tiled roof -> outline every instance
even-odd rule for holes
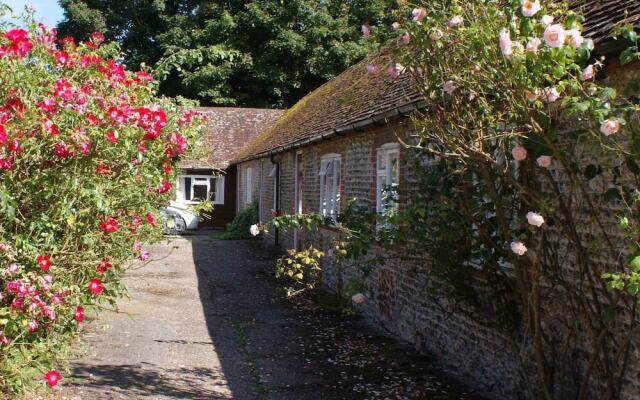
[[[201,141],[197,145],[197,153],[193,160],[185,160],[180,163],[181,168],[225,169],[241,148],[254,139],[262,132],[268,129],[282,114],[284,110],[223,107],[202,107],[195,110],[204,115],[208,118]]]
[[[391,61],[390,56],[383,53],[373,56],[349,68],[343,73],[308,95],[288,111],[269,129],[238,153],[233,162],[237,162],[308,143],[332,132],[347,130],[355,124],[380,116],[400,107],[416,103],[421,100],[410,74],[404,74],[396,79],[383,72],[375,74],[366,72],[366,65],[373,64],[387,67]],[[578,11],[586,17],[584,25],[584,35],[593,39],[596,44],[601,44],[611,37],[613,27],[626,22],[636,22],[640,17],[640,0],[568,0],[571,8]]]
[[[583,36],[592,38],[596,44],[600,44],[610,38],[614,27],[627,23],[631,23],[636,24],[640,18],[640,0],[568,0],[570,7],[578,12],[585,17],[585,22],[583,28]]]

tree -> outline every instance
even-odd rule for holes
[[[60,35],[70,35],[83,40],[94,31],[103,31],[107,38],[121,42],[128,66],[137,68],[142,63],[157,67],[158,76],[165,79],[161,86],[162,93],[173,96],[180,95],[209,104],[273,107],[292,106],[303,96],[366,56],[375,47],[361,35],[361,25],[367,21],[374,21],[374,25],[384,25],[390,23],[384,18],[394,6],[383,0],[300,0],[278,1],[256,0],[247,1],[135,0],[129,2],[88,0],[60,0],[61,5],[65,11],[65,20],[59,25]]]

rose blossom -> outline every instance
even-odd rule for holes
[[[414,8],[412,11],[412,16],[414,21],[420,21],[426,17],[426,10],[423,8]]]
[[[82,306],[78,306],[74,314],[74,319],[78,322],[83,322],[85,318],[84,309]]]
[[[547,26],[553,23],[554,19],[554,17],[548,15],[544,15],[541,19],[542,24],[546,26]]]
[[[371,74],[374,74],[379,72],[379,68],[377,65],[369,64],[366,67],[367,72]]]
[[[511,242],[510,247],[511,247],[511,251],[520,256],[524,255],[527,251],[527,247],[521,242]]]
[[[103,290],[102,281],[99,279],[91,279],[91,280],[88,285],[89,291],[90,289],[91,294],[96,295],[102,294]]]
[[[543,89],[542,93],[542,97],[546,102],[551,103],[552,103],[558,100],[560,96],[560,94],[555,87],[548,87]]]
[[[547,155],[542,155],[536,159],[536,162],[539,167],[546,168],[550,167],[552,161],[552,157]]]
[[[150,256],[150,252],[146,251],[141,251],[140,256],[139,254],[138,258],[140,261],[145,262],[149,260],[151,255]]]
[[[369,38],[370,36],[370,30],[368,26],[366,25],[362,25],[361,27],[361,31],[364,38]]]
[[[537,52],[542,42],[539,38],[534,38],[530,40],[529,40],[526,45],[526,50],[532,52]]]
[[[569,41],[574,48],[578,48],[579,47],[584,43],[584,39],[580,31],[576,29],[571,29],[566,31],[566,33],[569,37]]]
[[[409,44],[411,40],[411,36],[410,33],[406,32],[408,33],[403,34],[401,38],[401,39],[404,44]]]
[[[51,264],[50,256],[46,255],[42,255],[44,256],[38,256],[36,259],[37,263],[41,266],[40,267],[45,273],[49,271]]]
[[[520,161],[522,161],[526,159],[527,155],[527,151],[524,147],[520,146],[516,147],[512,149],[512,154],[515,160]]]
[[[400,24],[397,22],[393,22],[391,26],[393,31],[397,31],[400,27]]]
[[[397,63],[393,63],[395,64],[390,65],[388,69],[387,70],[387,74],[392,77],[397,77],[401,75],[405,70],[405,67],[401,64]]]
[[[257,224],[253,224],[252,226],[251,224],[250,231],[251,235],[255,237],[256,236],[260,233],[260,232],[259,228]]]
[[[522,14],[526,17],[531,17],[535,15],[541,8],[539,1],[523,0],[522,0],[521,4],[521,8]]]
[[[620,122],[618,120],[612,119],[608,119],[602,122],[600,129],[600,132],[606,136],[609,136],[615,134],[620,130],[621,126]]]
[[[464,20],[462,16],[457,15],[453,17],[448,21],[448,27],[450,28],[455,27],[463,23]]]
[[[58,382],[60,381],[61,377],[59,372],[55,370],[49,370],[44,376],[44,378],[48,386],[52,388],[56,386],[57,386]]]
[[[366,301],[366,297],[365,295],[361,293],[358,293],[352,296],[352,301],[356,304],[362,304]]]
[[[526,215],[527,220],[529,224],[535,226],[539,228],[543,225],[545,221],[543,217],[539,214],[534,212],[528,212]]]
[[[510,38],[510,32],[505,29],[504,29],[500,31],[499,36],[499,46],[502,53],[505,57],[509,57],[512,53],[512,42]]]
[[[39,326],[37,322],[32,320],[27,323],[27,330],[31,333],[32,333],[39,328],[37,327]]]
[[[107,221],[100,223],[100,227],[103,232],[107,234],[109,234],[117,232],[119,228],[118,229],[119,224],[117,220],[113,218],[109,218]]]
[[[554,48],[558,48],[563,46],[566,38],[567,33],[561,25],[555,24],[556,25],[551,25],[546,28],[544,32],[544,39],[546,44],[550,47]]]
[[[582,80],[584,81],[592,79],[594,76],[595,75],[594,66],[591,64],[584,68],[582,72]]]

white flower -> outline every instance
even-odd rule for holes
[[[602,122],[600,129],[601,133],[605,135],[605,136],[609,136],[615,134],[620,130],[621,126],[620,122],[616,120],[612,119],[608,119]]]
[[[249,230],[252,236],[257,236],[260,232],[259,228],[257,224],[253,224],[252,226],[251,224],[250,230]]]
[[[539,2],[540,1],[522,0],[521,5],[522,14],[526,17],[531,17],[535,15],[536,13],[540,11],[541,7],[541,6]]]
[[[366,301],[366,297],[365,295],[361,293],[358,293],[352,296],[352,301],[356,304],[362,304]]]
[[[526,50],[532,52],[537,52],[542,42],[541,41],[539,38],[534,38],[530,40],[529,41],[526,45]]]
[[[569,37],[570,44],[575,48],[581,47],[584,42],[584,39],[579,30],[575,29],[571,29],[566,31],[566,33]]]
[[[524,255],[527,251],[527,247],[521,242],[511,242],[510,246],[512,251],[516,254],[520,256]]]
[[[528,212],[526,215],[527,220],[529,224],[535,226],[539,228],[543,225],[545,221],[543,217],[539,214],[534,212]]]
[[[548,15],[544,15],[541,19],[542,25],[543,23],[546,27],[547,26],[553,23],[554,19],[554,17]]]
[[[560,96],[560,94],[556,88],[554,87],[546,87],[548,88],[544,88],[541,95],[544,100],[549,103],[552,103],[558,100]]]

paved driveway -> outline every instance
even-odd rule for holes
[[[155,261],[143,268],[131,272],[126,280],[131,298],[121,301],[120,313],[106,312],[88,326],[84,339],[85,355],[73,363],[73,376],[66,385],[68,394],[80,399],[224,399],[248,400],[383,399],[450,399],[464,398],[430,372],[428,361],[411,355],[392,341],[364,334],[360,326],[354,326],[354,316],[328,316],[308,308],[303,304],[291,304],[277,287],[272,276],[274,256],[263,250],[257,241],[221,241],[205,234],[177,239],[150,249]]]

